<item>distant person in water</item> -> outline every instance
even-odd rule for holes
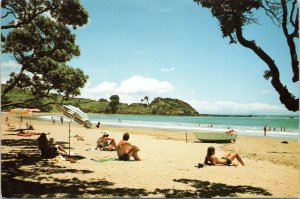
[[[204,164],[219,165],[231,165],[234,160],[235,159],[237,159],[244,167],[245,165],[242,159],[238,153],[237,152],[233,153],[226,153],[221,159],[216,157],[215,154],[215,147],[211,146],[207,148],[207,154],[205,158]],[[233,164],[233,165],[237,166],[234,164]]]
[[[116,150],[116,142],[114,138],[109,137],[110,133],[107,131],[105,131],[103,135],[98,139],[96,148],[94,149],[98,150],[98,148],[102,150],[105,150],[112,151]]]
[[[136,161],[140,161],[141,160],[138,155],[138,153],[140,150],[137,146],[133,145],[128,142],[129,138],[130,137],[128,133],[125,133],[123,136],[123,140],[120,141],[117,146],[117,152],[119,160],[125,161],[129,161],[130,157],[132,156]]]
[[[264,131],[264,136],[266,136],[267,129],[266,124],[263,129]]]

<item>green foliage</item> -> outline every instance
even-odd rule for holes
[[[44,104],[46,104],[50,101],[46,99],[33,100],[25,101],[33,96],[32,95],[29,91],[27,91],[22,89],[16,88],[11,91],[10,93],[3,98],[1,99],[1,103],[3,103],[20,102],[17,107],[32,108],[37,108],[41,109],[41,111],[45,112],[49,112],[53,110],[53,106],[49,105],[44,106]],[[4,111],[6,111],[12,108],[14,108],[17,106],[8,106],[1,109]],[[7,86],[5,85],[1,85],[1,91]]]
[[[97,101],[102,102],[107,102],[109,101],[103,98],[102,98]]]
[[[149,106],[152,107],[152,114],[156,114],[165,115],[163,114],[170,115],[198,115],[199,113],[187,103],[181,100],[168,98],[163,98],[157,97],[159,98],[156,98],[151,102]]]
[[[109,105],[112,113],[116,113],[117,109],[117,105],[119,104],[119,96],[117,95],[112,95],[110,98],[110,100]]]
[[[156,98],[147,106],[141,103],[133,103],[129,105],[125,103],[121,103],[118,100],[118,96],[112,96],[109,103],[105,98],[99,101],[83,98],[75,98],[68,100],[64,101],[64,104],[72,105],[81,108],[84,112],[91,113],[105,113],[109,114],[113,113],[112,108],[110,105],[111,101],[115,100],[118,101],[118,105],[116,105],[116,110],[114,113],[119,114],[138,114],[149,115],[153,114],[162,115],[199,115],[198,112],[185,102],[177,99],[165,98]],[[40,100],[32,100],[25,103],[18,104],[20,106],[14,106],[6,107],[2,110],[8,110],[12,108],[19,107],[39,108],[45,112],[59,112],[53,104],[45,106],[42,105],[50,101],[46,99]],[[15,88],[6,96],[6,100],[2,98],[2,101],[8,102],[9,101],[23,101],[31,97],[32,94],[28,91],[16,88]],[[55,94],[51,94],[56,96],[58,99],[62,99],[62,96]],[[7,86],[2,84],[1,89],[3,89]]]
[[[3,90],[1,96],[3,97],[14,88],[20,88],[29,90],[32,94],[32,100],[43,98],[47,98],[53,101],[58,100],[51,93],[55,92],[60,95],[64,96],[63,99],[68,99],[80,94],[80,90],[84,85],[89,77],[80,69],[65,65],[69,61],[75,56],[80,56],[79,46],[75,45],[75,35],[71,33],[69,24],[74,27],[81,26],[87,23],[88,17],[87,13],[78,0],[56,1],[58,0],[5,0],[1,2],[1,7],[4,14],[2,18],[11,17],[16,19],[9,23],[1,25],[2,29],[12,29],[5,35],[1,34],[2,46],[2,52],[13,55],[13,57],[21,66],[19,73],[11,73],[10,78],[7,82],[8,86]],[[14,102],[1,104],[2,107],[13,105]],[[50,14],[52,18],[46,16],[46,11]]]
[[[231,40],[231,44],[236,42],[233,35],[232,35],[237,27],[241,27],[248,24],[256,23],[256,19],[254,18],[251,10],[254,8],[257,9],[261,6],[261,0],[250,0],[252,1],[244,0],[207,0],[193,0],[197,3],[200,4],[204,7],[210,9],[213,16],[219,20],[220,26],[224,37],[229,36]]]

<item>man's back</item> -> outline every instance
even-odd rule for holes
[[[125,154],[126,152],[126,145],[128,145],[128,142],[127,142],[123,140],[121,140],[118,144],[116,149],[117,151],[117,153],[119,157]]]

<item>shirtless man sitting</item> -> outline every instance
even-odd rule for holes
[[[127,133],[126,132],[123,136],[123,140],[120,141],[117,146],[117,152],[119,160],[128,161],[132,155],[133,157],[136,161],[140,161],[141,160],[138,155],[138,151],[140,151],[140,149],[136,146],[133,145],[128,142],[129,138],[129,134]]]

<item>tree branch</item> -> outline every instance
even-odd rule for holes
[[[10,14],[13,14],[13,12],[9,11],[11,12],[7,12],[5,15],[1,16],[1,18],[5,18],[6,17]]]
[[[20,72],[12,83],[4,89],[1,95],[1,99],[2,98],[10,91],[15,87],[20,80],[21,78],[21,73],[22,75],[24,71],[23,67]]]
[[[40,96],[29,98],[25,100],[21,101],[17,101],[5,104],[6,103],[2,101],[1,104],[1,108],[12,106],[13,106],[24,103],[34,100],[41,99],[41,98],[50,97],[48,96],[44,95],[46,96]]]
[[[1,26],[1,29],[8,29],[22,27],[22,26],[27,24],[31,22],[33,20],[38,16],[43,13],[50,10],[50,6],[46,7],[40,11],[38,12],[33,13],[32,16],[28,16],[24,15],[24,18],[28,18],[23,20],[24,21],[18,22],[18,23],[14,25],[15,24]]]
[[[294,11],[295,9],[295,5],[297,2],[297,0],[294,0],[293,4],[292,2],[292,6],[290,18],[290,23],[295,27],[296,24],[295,23],[293,20]]]
[[[299,9],[297,9],[297,11],[295,23],[295,27],[294,31],[290,36],[294,38],[299,38]]]
[[[288,110],[293,111],[298,111],[299,107],[299,99],[295,99],[295,97],[290,93],[286,87],[287,86],[283,86],[280,80],[280,74],[278,69],[275,63],[268,54],[265,53],[260,47],[256,45],[254,41],[249,41],[244,38],[242,32],[242,28],[243,27],[240,26],[236,27],[236,32],[237,38],[240,44],[247,48],[251,49],[252,50],[267,64],[270,69],[271,74],[272,78],[271,82],[276,91],[279,93],[279,96],[281,103],[285,105]]]
[[[299,64],[297,56],[296,48],[294,43],[293,38],[290,34],[289,36],[287,25],[287,19],[288,13],[287,9],[286,0],[281,0],[283,12],[282,28],[288,44],[290,51],[290,53],[291,57],[293,74],[294,74],[292,79],[294,83],[295,82],[299,81],[299,69],[298,64]]]

